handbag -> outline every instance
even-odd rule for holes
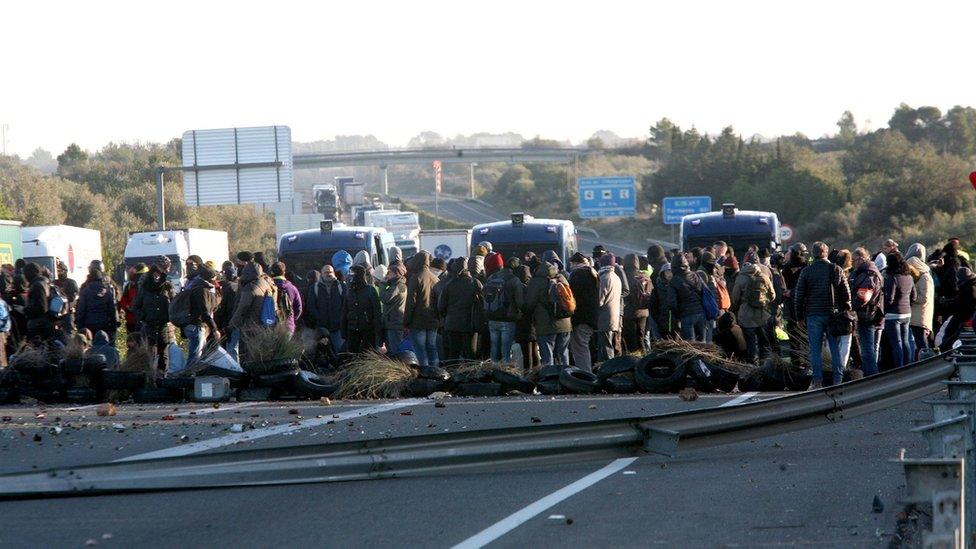
[[[832,313],[828,321],[828,329],[831,336],[836,337],[847,336],[853,334],[856,325],[857,317],[855,312],[849,309],[842,311],[838,310],[835,298],[835,293],[834,289],[835,285],[832,280],[830,286]]]

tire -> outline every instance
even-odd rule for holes
[[[684,387],[686,372],[685,365],[678,359],[670,355],[652,353],[643,357],[635,370],[635,381],[642,390],[652,393],[661,393],[676,392]]]
[[[603,386],[606,392],[613,394],[625,394],[636,393],[637,387],[633,375],[626,373],[621,373],[605,379],[603,383]]]
[[[167,378],[159,378],[156,383],[158,388],[186,390],[187,389],[192,390],[194,387],[194,377],[183,377]]]
[[[633,372],[641,360],[632,355],[625,355],[605,361],[601,366],[596,373],[601,380],[609,378],[618,374]]]
[[[76,358],[64,359],[59,363],[63,373],[69,375],[87,374],[92,375],[96,375],[107,366],[107,361],[105,355],[101,354],[92,354],[81,358]]]
[[[207,366],[193,375],[196,377],[202,377],[206,376],[219,377],[223,377],[227,378],[233,382],[242,380],[242,378],[247,374],[244,372],[222,368],[212,365],[207,365]],[[281,370],[285,372],[289,370]],[[294,366],[297,367],[297,362]]]
[[[492,375],[490,371],[479,371],[481,372],[458,373],[452,374],[451,383],[455,386],[471,383],[486,383],[492,381]]]
[[[256,379],[260,386],[281,390],[291,390],[294,386],[294,379],[298,374],[300,370],[292,370],[271,374],[267,374],[256,376]]]
[[[744,393],[747,392],[757,392],[761,390],[764,382],[764,373],[760,370],[758,370],[740,378],[738,382],[739,391]]]
[[[447,388],[447,384],[443,381],[419,378],[411,381],[407,387],[407,391],[410,396],[417,397],[426,397],[435,392],[443,391]]]
[[[590,394],[598,392],[600,384],[599,379],[595,374],[575,367],[573,368],[564,368],[560,374],[559,383],[570,392],[581,394]]]
[[[774,391],[772,392],[784,391],[786,387],[786,370],[781,367],[776,367],[772,362],[767,360],[761,368],[762,374],[761,378],[760,391]]]
[[[419,361],[417,356],[414,351],[403,351],[398,353],[397,353],[392,356],[393,360],[398,361],[406,365],[415,367],[419,367]]]
[[[338,386],[327,382],[314,373],[302,370],[293,379],[295,391],[301,396],[314,399],[330,396],[338,390]]]
[[[499,383],[506,389],[513,390],[527,394],[534,394],[535,383],[522,376],[500,369],[493,369],[492,374],[494,381]]]
[[[717,365],[706,364],[711,371],[712,375],[711,377],[714,388],[721,392],[730,393],[734,391],[739,381],[739,375],[732,371]]]
[[[563,393],[562,387],[558,380],[548,379],[549,380],[537,381],[536,386],[540,393],[547,395],[555,395]]]
[[[502,388],[501,384],[492,382],[487,382],[483,383],[465,383],[457,386],[458,393],[463,396],[498,396],[501,394]]]
[[[96,402],[98,399],[98,395],[95,389],[88,387],[74,387],[66,390],[65,393],[65,398],[69,403],[82,404],[86,404]]]
[[[445,369],[435,366],[419,367],[419,377],[423,379],[432,380],[443,382],[448,382],[451,378],[451,374]],[[411,353],[410,351],[406,351]]]
[[[254,362],[241,364],[241,367],[247,372],[253,369],[263,372],[261,375],[271,375],[291,371],[297,371],[299,367],[299,360],[295,358],[286,358],[260,362]],[[224,374],[215,374],[221,377],[229,377]],[[225,372],[227,370],[219,369],[220,372]],[[209,366],[207,369],[213,368]]]
[[[144,388],[136,390],[133,394],[133,400],[137,403],[151,403],[170,402],[175,401],[173,391],[169,389],[156,387],[157,388]]]
[[[812,382],[813,376],[812,370],[802,369],[794,369],[790,368],[784,377],[785,386],[786,390],[793,391],[804,391],[808,390]]]
[[[700,392],[713,392],[715,388],[713,380],[713,376],[711,368],[699,359],[694,359],[685,363],[685,367],[690,377],[694,382],[694,388]]]
[[[238,402],[262,402],[271,400],[274,393],[274,389],[267,387],[256,387],[252,388],[245,388],[238,390],[236,398]]]
[[[141,372],[133,372],[105,369],[102,372],[102,386],[104,389],[119,390],[128,390],[132,391],[143,388],[145,384],[145,374]]]
[[[537,372],[536,381],[547,381],[558,380],[561,370],[569,366],[552,365],[543,367]]]

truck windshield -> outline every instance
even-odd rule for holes
[[[56,258],[49,256],[43,257],[25,257],[24,259],[26,263],[34,263],[42,267],[46,267],[52,274],[56,274]]]
[[[170,259],[171,263],[170,270],[167,274],[167,278],[172,279],[180,279],[183,274],[183,261],[176,254],[171,254],[166,256]],[[158,256],[149,256],[145,257],[125,257],[125,266],[127,269],[143,262],[147,267],[152,267],[155,263]]]

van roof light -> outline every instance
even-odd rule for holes
[[[735,203],[722,203],[722,213],[725,218],[735,217],[737,209]]]
[[[320,223],[320,231],[323,233],[331,233],[333,230],[334,222],[331,220],[321,220]]]
[[[523,227],[525,222],[525,214],[522,212],[511,213],[511,218],[512,226],[518,228]]]

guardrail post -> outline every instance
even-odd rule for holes
[[[973,450],[973,429],[972,416],[963,415],[912,429],[912,432],[922,434],[928,442],[930,457],[958,458],[965,458],[967,453]]]
[[[962,360],[957,358],[955,362],[957,367],[957,375],[960,381],[965,381],[976,382],[976,361],[972,360]]]
[[[976,400],[976,381],[945,381],[943,383],[948,387],[949,400]]]
[[[965,507],[965,498],[966,468],[965,459],[948,459],[928,458],[899,460],[903,466],[906,480],[906,493],[901,502],[907,504],[922,504],[931,503],[933,507],[933,526],[931,531],[923,532],[922,546],[926,548],[947,547],[967,547],[966,535],[967,527],[965,514],[959,511]]]
[[[679,433],[672,430],[662,429],[644,425],[641,426],[645,437],[643,447],[645,451],[669,457],[674,457],[677,455],[679,439]]]

